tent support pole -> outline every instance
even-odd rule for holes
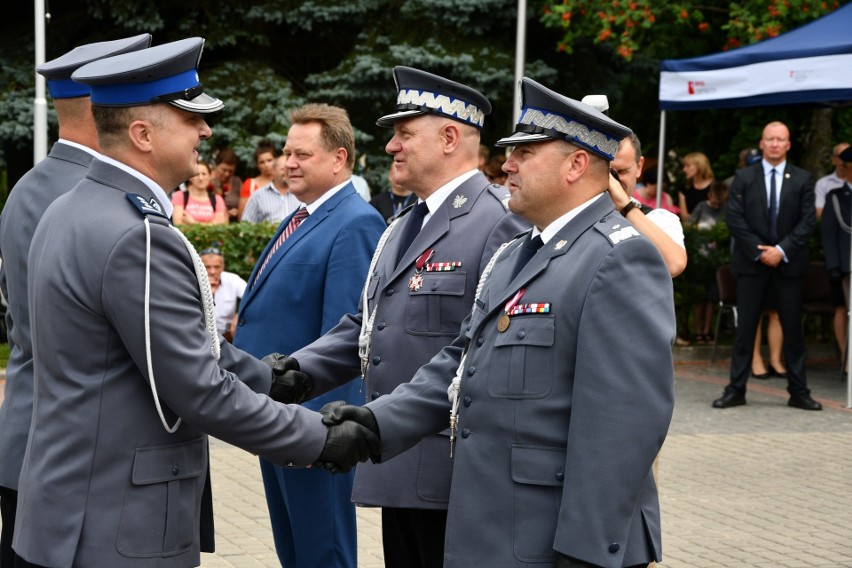
[[[664,168],[665,140],[666,112],[662,109],[660,116],[659,143],[657,173],[657,186],[656,207],[658,210],[661,206],[662,200],[662,193],[664,190],[664,181],[663,172]]]
[[[852,319],[850,319],[847,326],[846,349],[845,356],[841,357],[842,362],[845,362],[847,368],[846,370],[847,392],[847,408],[852,408],[852,365],[849,364],[849,354],[850,339],[852,339]],[[847,317],[849,314],[849,294],[847,290],[847,303],[846,307],[847,311]],[[850,247],[850,266],[852,266],[852,247]],[[848,237],[852,240],[852,234]],[[847,282],[850,277],[847,275]]]

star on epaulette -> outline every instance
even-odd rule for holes
[[[452,204],[453,208],[459,209],[460,208],[468,201],[468,198],[462,195],[455,195],[454,199]]]

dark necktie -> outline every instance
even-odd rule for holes
[[[424,200],[413,207],[412,211],[408,215],[402,236],[398,253],[397,266],[404,255],[422,228],[423,221],[428,212],[428,208]]]
[[[778,241],[777,227],[778,199],[776,195],[776,170],[773,168],[770,173],[770,180],[769,215],[769,232],[770,244],[775,245]]]
[[[523,268],[543,245],[543,242],[540,235],[539,235],[531,239],[527,239],[522,247],[513,271],[512,278],[513,280]]]
[[[306,208],[302,206],[296,212],[270,249],[263,263],[257,273],[253,285],[258,281],[265,268],[278,249],[285,241],[296,229],[309,214]]]

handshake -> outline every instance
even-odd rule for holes
[[[322,422],[329,428],[325,445],[315,465],[324,468],[333,473],[347,473],[358,463],[370,459],[375,463],[381,462],[381,444],[378,425],[372,412],[367,408],[347,404],[343,401],[334,401],[323,406],[319,412],[323,415]],[[301,371],[297,360],[274,352],[261,360],[272,369],[272,384],[269,395],[273,400],[286,404],[298,404],[306,400],[312,389],[312,382],[309,375]]]

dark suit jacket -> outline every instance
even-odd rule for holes
[[[783,262],[778,268],[784,277],[802,277],[810,269],[807,245],[808,238],[815,226],[814,183],[810,173],[789,163],[785,166],[779,199],[779,205],[777,223],[778,243],[771,243],[769,237],[769,212],[762,161],[736,172],[729,194],[727,221],[735,246],[732,252],[732,266],[735,274],[757,274],[772,269],[756,260],[760,253],[758,245],[776,244],[781,246],[789,262]]]
[[[843,186],[832,190],[827,195],[822,221],[822,241],[825,254],[825,262],[827,270],[838,269],[845,273],[850,273],[850,234],[843,230],[837,218],[837,210],[834,206],[833,196],[837,195],[840,214],[844,224],[849,225],[852,214],[852,192],[847,184]]]

